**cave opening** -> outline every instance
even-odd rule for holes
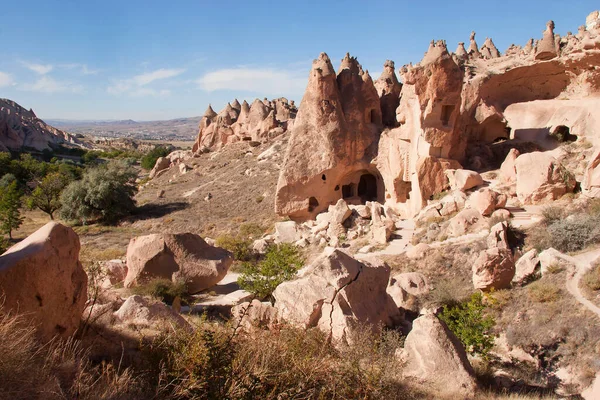
[[[551,134],[551,136],[555,138],[560,142],[573,142],[577,140],[577,136],[576,135],[572,135],[570,131],[570,128],[564,125],[560,125],[555,128]]]
[[[355,194],[355,184],[351,183],[352,184],[344,185],[342,187],[342,197],[343,199],[347,199],[353,197]]]
[[[308,210],[310,212],[314,211],[319,205],[319,204],[318,200],[314,197],[310,197],[309,199],[309,203]]]
[[[370,201],[377,201],[378,197],[377,184],[377,178],[373,175],[369,173],[364,173],[366,174],[361,175],[358,186],[358,195],[363,203]]]

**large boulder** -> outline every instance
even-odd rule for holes
[[[500,168],[500,177],[503,182],[511,184],[516,182],[516,159],[519,157],[520,153],[516,148],[512,148],[507,155],[505,159]]]
[[[188,292],[195,293],[213,286],[224,278],[233,261],[231,253],[221,248],[210,246],[200,236],[190,233],[182,234],[155,234],[133,238],[130,242],[127,251],[127,276],[125,280],[125,287],[130,287],[147,282],[153,279],[162,278],[177,281],[186,281]]]
[[[465,209],[460,212],[450,220],[447,230],[448,235],[452,237],[461,236],[473,232],[487,229],[488,224],[482,214],[477,209]]]
[[[512,280],[513,283],[522,284],[526,282],[533,277],[538,270],[540,265],[540,261],[539,259],[537,250],[532,249],[521,256],[517,261],[515,265],[515,274]]]
[[[411,377],[426,382],[445,394],[458,396],[455,398],[468,398],[473,395],[477,388],[474,372],[469,362],[465,351],[462,345],[453,333],[434,315],[428,314],[414,320],[412,329],[406,337],[403,353],[403,357],[406,363],[402,373],[407,377]]]
[[[297,241],[302,238],[302,236],[297,223],[293,221],[283,221],[275,224],[275,237],[277,243],[293,243]]]
[[[87,276],[79,260],[80,243],[77,234],[70,228],[55,222],[50,222],[19,243],[13,246],[0,257],[0,305],[7,311],[24,314],[37,325],[39,335],[42,340],[47,341],[56,336],[67,337],[73,334],[79,326],[87,297]]]
[[[486,250],[481,253],[472,266],[474,288],[484,290],[508,288],[515,274],[515,265],[511,251],[507,249],[495,247]]]
[[[391,269],[384,263],[376,259],[360,261],[337,249],[322,255],[306,268],[301,271],[299,279],[281,284],[274,290],[275,305],[280,319],[302,327],[317,327],[331,336],[335,340],[347,340],[349,331],[358,324],[371,324],[375,330],[382,324],[389,325],[399,322],[400,312],[386,291]]]
[[[232,319],[242,327],[246,329],[270,327],[277,322],[277,309],[269,302],[262,302],[256,299],[255,299],[250,302],[244,302],[231,308]]]
[[[574,189],[576,183],[574,177],[550,154],[539,152],[534,152],[521,155],[516,159],[516,165],[517,181],[516,190],[519,201],[523,204],[535,204],[547,200],[555,200]]]
[[[458,169],[454,170],[450,169],[445,171],[449,181],[450,187],[452,190],[456,190],[465,191],[481,185],[484,183],[483,179],[480,174],[474,171],[462,169]]]
[[[508,222],[499,222],[490,229],[490,233],[487,239],[487,244],[488,248],[498,248],[509,249],[508,236]]]
[[[507,196],[490,189],[485,188],[473,193],[470,197],[468,201],[469,206],[478,210],[481,214],[485,216],[489,216],[497,209],[502,208],[506,205],[507,201]]]
[[[159,157],[156,162],[155,165],[151,171],[150,170],[149,177],[150,179],[155,178],[160,172],[169,168],[171,164],[170,160],[166,157]]]

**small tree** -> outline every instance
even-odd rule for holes
[[[49,215],[52,220],[54,219],[53,213],[61,207],[60,196],[64,188],[68,185],[69,181],[68,177],[58,172],[47,175],[42,180],[27,199],[27,204],[30,209],[37,208]]]
[[[298,269],[303,265],[304,260],[296,246],[286,243],[269,246],[263,259],[257,262],[247,262],[243,264],[238,282],[241,288],[245,289],[257,296],[257,298],[263,299],[271,295],[277,286],[283,282],[294,278]]]
[[[0,199],[0,227],[3,233],[8,234],[10,240],[12,238],[12,231],[19,228],[23,221],[20,212],[21,201],[22,193],[18,186],[17,180],[13,180],[12,182],[1,188]]]
[[[66,220],[77,221],[84,223],[90,220],[95,220],[107,223],[115,222],[120,218],[129,214],[135,209],[135,201],[133,197],[137,189],[134,181],[137,174],[132,168],[120,162],[114,161],[105,166],[100,166],[87,170],[80,181],[73,182],[66,187],[61,196],[61,217]]]
[[[485,357],[494,344],[494,338],[491,331],[495,323],[494,319],[485,313],[486,307],[483,301],[483,295],[479,292],[475,292],[469,301],[452,307],[444,306],[443,310],[438,316],[458,338],[463,344],[467,352],[471,354],[480,354]]]

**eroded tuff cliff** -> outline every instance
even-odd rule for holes
[[[275,208],[277,213],[297,219],[311,218],[341,198],[351,203],[363,203],[370,200],[382,201],[405,217],[412,217],[436,194],[449,188],[445,169],[464,167],[481,170],[494,162],[489,146],[498,141],[533,142],[542,147],[548,144],[550,135],[559,131],[586,138],[593,144],[600,145],[598,99],[600,92],[600,31],[597,13],[592,13],[576,35],[569,33],[563,37],[554,33],[554,23],[549,21],[540,40],[529,40],[524,47],[512,45],[502,56],[489,37],[480,49],[472,32],[468,52],[460,42],[456,53],[449,53],[445,41],[433,41],[419,64],[403,66],[399,71],[403,84],[396,78],[393,62],[386,61],[383,74],[375,83],[353,57],[345,56],[336,75],[327,55],[323,54],[313,62],[306,91],[291,133],[290,143],[279,179]]]
[[[270,101],[265,98],[264,100],[255,99],[251,106],[244,100],[242,104],[236,99],[217,114],[209,104],[199,124],[199,133],[193,148],[194,152],[220,149],[225,145],[243,140],[261,142],[265,142],[286,132],[293,124],[297,111],[294,101],[289,101],[283,97]]]
[[[82,145],[82,143],[73,136],[65,132],[55,128],[47,124],[36,116],[32,110],[27,110],[15,102],[7,99],[0,99],[0,151],[32,149],[41,151],[46,149],[50,149],[60,145],[68,144],[73,145]]]

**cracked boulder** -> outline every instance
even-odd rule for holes
[[[0,303],[5,311],[11,311],[26,314],[28,320],[33,321],[42,340],[47,341],[58,335],[65,338],[73,334],[79,326],[87,297],[87,276],[79,260],[80,243],[77,234],[70,228],[55,222],[50,222],[22,241],[12,247],[0,257]]]
[[[393,300],[386,292],[391,269],[384,263],[376,259],[365,261],[359,261],[339,250],[334,250],[321,256],[301,271],[299,279],[280,284],[273,294],[278,315],[281,320],[306,328],[317,327],[331,336],[334,340],[347,340],[351,330],[358,325],[368,324],[377,329],[383,324],[390,326],[400,322],[400,313]]]

